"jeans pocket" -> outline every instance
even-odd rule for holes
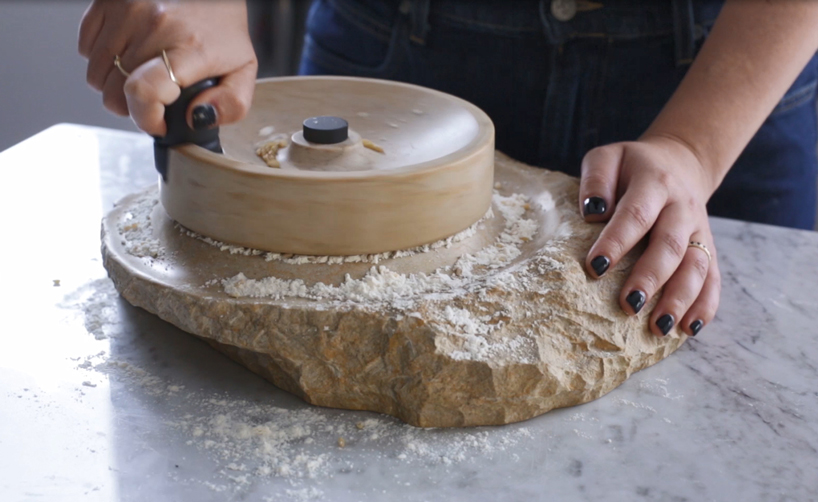
[[[331,74],[386,78],[394,71],[393,57],[400,27],[397,15],[390,19],[375,17],[372,13],[360,12],[361,8],[346,0],[319,0],[312,6],[307,22],[306,33],[300,71],[303,74]]]

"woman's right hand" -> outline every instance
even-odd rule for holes
[[[192,102],[188,111],[188,121],[192,128],[202,129],[237,121],[245,116],[252,102],[257,70],[257,61],[248,32],[247,9],[244,0],[224,0],[163,2],[142,0],[94,0],[82,19],[79,36],[79,53],[88,59],[87,81],[95,89],[103,93],[103,103],[107,109],[120,115],[130,115],[139,128],[154,136],[165,136],[164,108],[179,97],[180,89],[209,77],[221,77],[218,85],[203,92]],[[172,81],[161,55],[165,49],[178,83]],[[127,79],[114,65],[114,57],[120,56],[122,67],[131,74]]]

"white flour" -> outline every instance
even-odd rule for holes
[[[446,268],[439,269],[430,274],[399,274],[384,266],[374,267],[361,279],[353,279],[349,276],[338,286],[317,283],[309,287],[301,280],[284,280],[274,277],[259,279],[249,279],[242,272],[222,282],[225,292],[234,297],[247,297],[280,299],[290,297],[333,300],[337,302],[367,305],[377,308],[387,305],[394,308],[411,309],[416,301],[427,295],[463,292],[474,281],[475,276],[481,273],[505,267],[521,254],[520,245],[533,239],[537,231],[537,222],[523,217],[528,204],[525,196],[518,194],[505,197],[495,193],[493,200],[506,221],[504,229],[493,244],[476,253],[462,255],[453,266],[454,275]]]
[[[124,220],[119,226],[119,231],[125,240],[123,243],[128,253],[134,256],[151,258],[155,259],[161,257],[164,253],[164,249],[159,241],[153,237],[150,222],[150,215],[159,200],[154,199],[143,199],[140,204],[135,205],[134,210],[126,214]]]
[[[220,284],[225,293],[235,298],[266,298],[278,301],[289,299],[303,299],[320,302],[321,306],[351,307],[373,311],[390,311],[399,319],[407,314],[420,317],[441,332],[451,336],[449,340],[439,340],[439,350],[458,360],[492,361],[496,364],[504,364],[508,361],[529,362],[538,349],[531,335],[508,337],[502,329],[510,319],[504,318],[494,311],[479,315],[458,306],[457,302],[463,297],[477,298],[498,287],[508,290],[527,291],[532,272],[525,266],[516,266],[515,261],[522,255],[523,247],[537,236],[539,221],[529,215],[531,201],[523,194],[501,195],[495,192],[492,205],[503,219],[503,227],[493,242],[476,252],[460,256],[454,264],[428,273],[399,273],[384,265],[374,265],[363,277],[355,278],[347,275],[340,284],[308,283],[300,279],[287,280],[274,276],[250,279],[243,272],[227,278],[211,280],[208,284]],[[491,209],[482,220],[463,232],[442,241],[410,250],[378,255],[347,257],[287,256],[225,244],[176,226],[183,234],[201,240],[226,252],[248,256],[263,256],[268,260],[279,260],[292,264],[337,264],[347,262],[378,262],[383,259],[398,259],[415,254],[433,251],[473,236],[487,219],[495,217]],[[135,241],[128,249],[137,252],[157,247],[150,237],[151,225],[148,217],[156,201],[145,198],[133,212],[134,230],[147,242],[143,245]],[[561,265],[552,258],[544,256],[537,260],[537,273],[542,274]],[[536,200],[537,206],[553,205],[553,200]],[[422,314],[416,312],[420,304],[427,305]],[[559,232],[554,241],[567,237]],[[163,252],[160,248],[153,253],[159,257]]]
[[[286,482],[287,488],[266,500],[324,500],[332,497],[321,488],[321,482],[341,472],[354,472],[363,457],[371,465],[373,454],[383,466],[415,465],[419,469],[446,469],[451,465],[468,464],[497,456],[505,462],[519,458],[507,449],[525,444],[530,431],[516,426],[499,429],[431,430],[414,428],[390,417],[358,412],[343,412],[301,405],[282,406],[277,395],[254,400],[194,388],[161,378],[148,369],[98,353],[77,364],[85,391],[96,391],[100,372],[164,405],[163,420],[177,433],[172,436],[217,465],[212,478],[198,481],[214,491],[238,494],[260,483]],[[251,279],[242,274],[220,280],[225,292],[231,296],[278,299],[297,298],[367,309],[389,309],[398,318],[417,316],[455,340],[446,350],[453,359],[491,360],[530,350],[531,337],[504,338],[503,327],[510,320],[503,306],[467,308],[457,302],[463,295],[485,292],[500,285],[507,289],[525,289],[528,268],[516,264],[527,242],[536,238],[539,222],[528,214],[530,200],[522,194],[493,195],[496,216],[503,218],[503,227],[496,239],[476,253],[462,255],[453,265],[429,273],[401,274],[377,262],[446,247],[473,236],[484,222],[439,243],[404,252],[352,258],[282,256],[228,245],[187,233],[225,251],[292,263],[342,263],[346,260],[374,263],[369,272],[357,280],[348,276],[339,284],[308,284],[301,280],[284,280],[274,277]],[[153,236],[150,215],[157,202],[154,194],[138,202],[119,228],[127,251],[136,256],[161,260],[167,253]],[[120,320],[113,299],[117,293],[109,281],[95,285],[96,292],[85,296],[84,308],[87,327],[99,339],[121,337]],[[422,300],[426,306],[422,312],[416,311]],[[496,217],[490,211],[484,219]]]
[[[532,436],[527,428],[516,426],[499,429],[421,429],[406,425],[390,417],[361,412],[343,412],[311,407],[302,403],[294,409],[276,405],[275,392],[269,400],[253,401],[202,390],[188,390],[185,386],[165,380],[140,367],[123,360],[109,358],[105,352],[84,357],[76,368],[92,377],[82,383],[87,388],[95,388],[101,373],[125,386],[135,395],[141,393],[166,407],[163,422],[176,432],[173,440],[194,448],[217,466],[212,479],[178,479],[182,482],[198,481],[215,492],[238,493],[261,482],[283,481],[289,487],[265,500],[332,500],[320,487],[323,481],[342,472],[354,472],[363,455],[371,460],[373,453],[383,465],[413,465],[420,469],[437,469],[462,464],[469,464],[502,454],[503,458],[519,458],[506,452]],[[104,317],[92,311],[102,306],[89,304],[84,307],[86,314],[96,318]],[[101,293],[115,295],[113,287],[100,284]],[[342,437],[344,446],[338,447]]]
[[[504,196],[495,193],[492,201],[504,219],[504,228],[492,244],[473,254],[464,254],[450,267],[441,268],[431,273],[399,274],[384,266],[373,267],[361,279],[353,279],[348,275],[338,286],[319,283],[308,285],[302,280],[285,280],[275,277],[251,279],[240,273],[221,282],[226,293],[237,298],[245,297],[281,299],[298,298],[333,302],[337,305],[353,305],[359,308],[396,311],[410,314],[420,302],[434,301],[440,307],[435,309],[427,309],[423,317],[435,328],[455,338],[453,342],[439,340],[439,349],[455,360],[493,361],[498,365],[505,361],[530,362],[537,349],[531,337],[504,337],[499,334],[504,324],[493,314],[478,316],[467,310],[449,304],[469,293],[481,293],[501,283],[505,289],[524,288],[520,281],[525,279],[521,270],[506,270],[522,253],[521,246],[535,237],[538,225],[536,220],[524,217],[530,206],[526,196],[519,194]]]
[[[279,261],[290,264],[319,264],[370,263],[377,264],[383,260],[406,257],[428,252],[443,248],[449,248],[454,244],[473,236],[485,221],[494,217],[493,211],[490,207],[486,214],[479,220],[466,229],[445,239],[428,244],[404,250],[386,252],[375,254],[336,256],[324,256],[300,255],[276,253],[228,244],[211,238],[190,230],[177,223],[175,225],[177,229],[187,236],[200,240],[231,254],[237,254],[247,256],[263,256],[266,261]]]

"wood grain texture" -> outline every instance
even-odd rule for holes
[[[223,157],[191,144],[171,151],[168,180],[161,183],[161,201],[170,216],[192,230],[225,242],[275,252],[320,255],[354,255],[404,249],[439,240],[467,228],[484,215],[490,204],[493,181],[494,127],[487,115],[475,106],[453,96],[412,85],[377,80],[334,77],[292,77],[258,81],[254,106],[246,120],[222,129]],[[314,115],[335,115],[349,120],[350,140],[338,145],[311,145],[298,136],[303,120]],[[285,137],[291,144],[280,152],[281,169],[268,168],[255,152],[258,145],[271,137]],[[361,139],[369,139],[384,149],[384,154],[364,147]],[[265,137],[258,136],[263,128],[274,131]]]

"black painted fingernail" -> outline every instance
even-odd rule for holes
[[[217,120],[217,113],[215,108],[209,104],[202,104],[194,107],[192,114],[192,119],[193,129],[199,131],[207,129],[213,126]]]
[[[673,326],[675,322],[674,317],[670,314],[665,314],[659,318],[656,322],[656,324],[659,328],[663,335],[667,335]]]
[[[696,336],[698,333],[702,328],[704,324],[702,320],[697,320],[692,323],[691,322],[690,328],[692,335],[692,336]]]
[[[591,261],[591,265],[597,276],[602,276],[606,272],[610,265],[610,260],[606,257],[601,255],[596,257]]]
[[[646,298],[645,293],[638,290],[634,290],[626,297],[626,301],[632,308],[635,314],[639,312],[645,304]]]
[[[589,197],[584,202],[584,216],[593,215],[604,214],[607,209],[607,205],[604,199],[597,197]]]

